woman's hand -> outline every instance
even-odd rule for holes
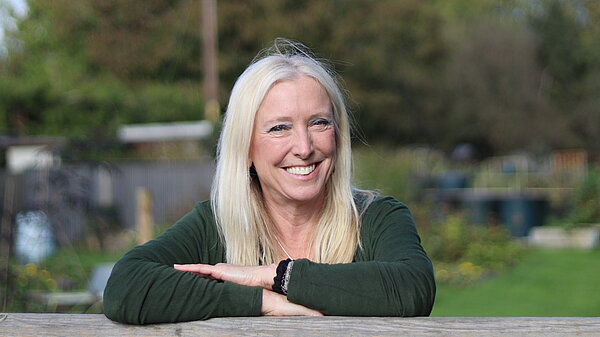
[[[273,279],[276,275],[277,264],[273,264],[264,266],[246,266],[221,263],[215,265],[199,264],[173,265],[176,270],[194,273],[205,278],[230,282],[246,286],[259,286],[271,291],[274,282]]]
[[[324,316],[321,312],[306,307],[301,305],[289,302],[285,296],[263,288],[262,303],[261,314],[269,316]]]

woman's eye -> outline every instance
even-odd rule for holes
[[[323,129],[331,125],[331,122],[327,119],[321,118],[316,120],[315,120],[310,124],[313,126],[315,126]]]
[[[272,127],[267,131],[270,133],[275,132],[275,133],[289,130],[291,128],[287,125],[283,124],[279,124]]]

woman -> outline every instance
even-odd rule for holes
[[[219,142],[217,167],[210,200],[201,203],[158,238],[130,251],[115,265],[104,295],[105,316],[117,321],[138,324],[195,320],[226,316],[303,315],[417,316],[429,314],[434,301],[435,287],[431,263],[423,249],[410,213],[404,205],[391,198],[377,197],[370,192],[353,189],[351,183],[350,127],[343,96],[335,77],[324,64],[311,57],[303,47],[285,40],[277,40],[274,47],[251,64],[238,79],[232,91]]]

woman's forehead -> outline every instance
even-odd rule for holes
[[[308,76],[304,75],[295,79],[282,80],[275,82],[267,92],[260,105],[259,110],[266,108],[275,108],[279,109],[288,107],[301,106],[311,106],[315,107],[322,106],[330,107],[331,101],[327,92],[323,86],[315,79]]]

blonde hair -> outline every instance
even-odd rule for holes
[[[360,243],[360,215],[353,193],[366,197],[356,198],[362,201],[359,209],[365,209],[372,198],[371,192],[353,190],[351,183],[352,169],[350,123],[342,92],[335,75],[324,63],[316,60],[303,45],[283,39],[277,39],[273,47],[262,52],[240,76],[233,87],[223,124],[217,150],[217,165],[211,193],[211,202],[217,226],[226,250],[226,262],[235,264],[248,265],[270,264],[276,262],[279,249],[276,230],[265,209],[258,179],[249,171],[248,157],[256,113],[263,99],[275,82],[295,79],[300,75],[307,75],[318,81],[328,93],[333,107],[336,143],[335,169],[327,184],[327,194],[312,244],[314,261],[324,263],[340,263],[351,262]]]

